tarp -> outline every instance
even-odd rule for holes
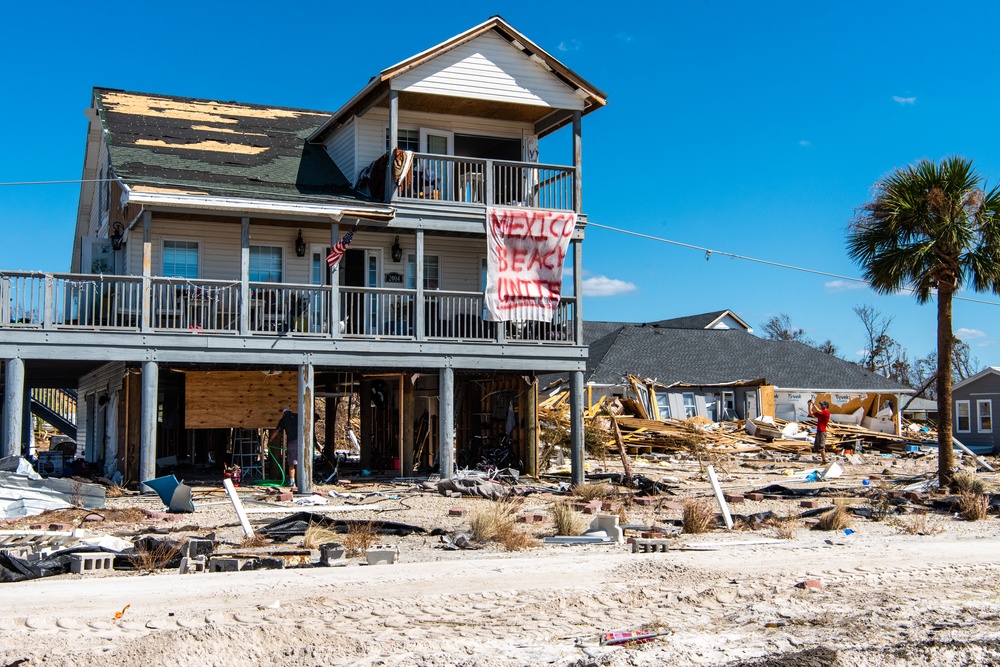
[[[304,535],[310,525],[315,525],[335,529],[341,532],[347,532],[351,526],[369,523],[365,521],[335,519],[321,514],[308,512],[300,512],[289,516],[278,519],[260,529],[260,533],[275,538],[286,538],[299,535]],[[385,521],[371,521],[372,527],[379,534],[404,536],[416,533],[421,534],[427,532],[424,528],[409,524]]]
[[[488,213],[487,254],[487,280],[485,297],[486,319],[492,321],[525,321],[530,320],[551,322],[561,299],[562,276],[568,245],[576,224],[576,213],[571,211],[546,211],[522,208],[489,208]]]

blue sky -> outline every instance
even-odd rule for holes
[[[0,33],[0,124],[6,131],[0,163],[0,182],[78,179],[81,175],[86,125],[84,113],[93,86],[238,101],[334,110],[381,69],[498,14],[610,95],[609,106],[583,119],[584,209],[594,223],[841,275],[860,275],[845,252],[845,228],[878,179],[899,165],[956,154],[971,158],[990,184],[1000,183],[1000,134],[995,127],[1000,90],[996,85],[997,42],[986,26],[1000,24],[1000,4],[974,1],[951,7],[937,2],[690,2],[620,5],[592,2],[505,7],[469,2],[416,6],[412,3],[366,3],[136,3],[107,15],[80,3],[19,3],[6,7]],[[831,278],[755,264],[590,228],[584,253],[588,293],[583,310],[588,319],[645,321],[730,308],[758,329],[769,316],[783,312],[816,340],[832,339],[847,359],[863,346],[862,329],[850,309],[867,302],[895,320],[890,331],[916,359],[935,348],[935,309],[904,295],[884,296]],[[68,271],[79,186],[73,185],[0,186],[0,269]],[[955,302],[954,326],[983,364],[1000,365],[1000,306]],[[542,143],[542,161],[570,164],[570,137],[564,130]],[[964,294],[997,303],[996,295]]]

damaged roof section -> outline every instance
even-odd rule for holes
[[[139,93],[97,88],[94,92],[94,104],[100,114],[115,174],[133,192],[274,200],[317,204],[362,203],[370,201],[355,191],[321,146],[307,144],[306,140],[330,115],[316,111]]]

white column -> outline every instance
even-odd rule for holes
[[[298,413],[299,417],[297,443],[297,461],[296,472],[297,490],[301,493],[308,493],[312,491],[313,483],[312,477],[313,449],[314,378],[314,367],[310,362],[299,366],[298,381]]]
[[[24,383],[24,362],[19,357],[7,360],[5,367],[3,418],[3,432],[2,457],[21,455],[21,448]]]
[[[571,424],[571,482],[575,485],[584,483],[584,426],[583,422],[584,382],[584,372],[574,370],[571,374],[570,418]]]
[[[140,451],[139,482],[156,478],[156,472],[158,392],[158,363],[151,361],[143,362],[142,374]],[[150,487],[140,484],[140,491],[144,493],[153,492]]]
[[[452,479],[453,473],[455,428],[454,421],[454,371],[450,366],[440,369],[439,378],[439,451],[440,474],[443,479]]]

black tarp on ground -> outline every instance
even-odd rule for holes
[[[274,521],[259,530],[260,533],[276,539],[287,539],[294,536],[304,535],[310,525],[315,525],[340,532],[346,533],[353,526],[371,523],[375,531],[381,535],[407,536],[413,534],[423,534],[427,531],[421,527],[402,523],[386,521],[367,521],[335,519],[319,513],[299,512]]]
[[[98,547],[88,546],[79,546],[54,552],[40,561],[32,562],[6,554],[0,553],[0,582],[5,583],[16,582],[67,573],[70,571],[70,561],[69,554],[74,553],[94,553],[107,551]],[[111,550],[107,553],[116,553]]]

